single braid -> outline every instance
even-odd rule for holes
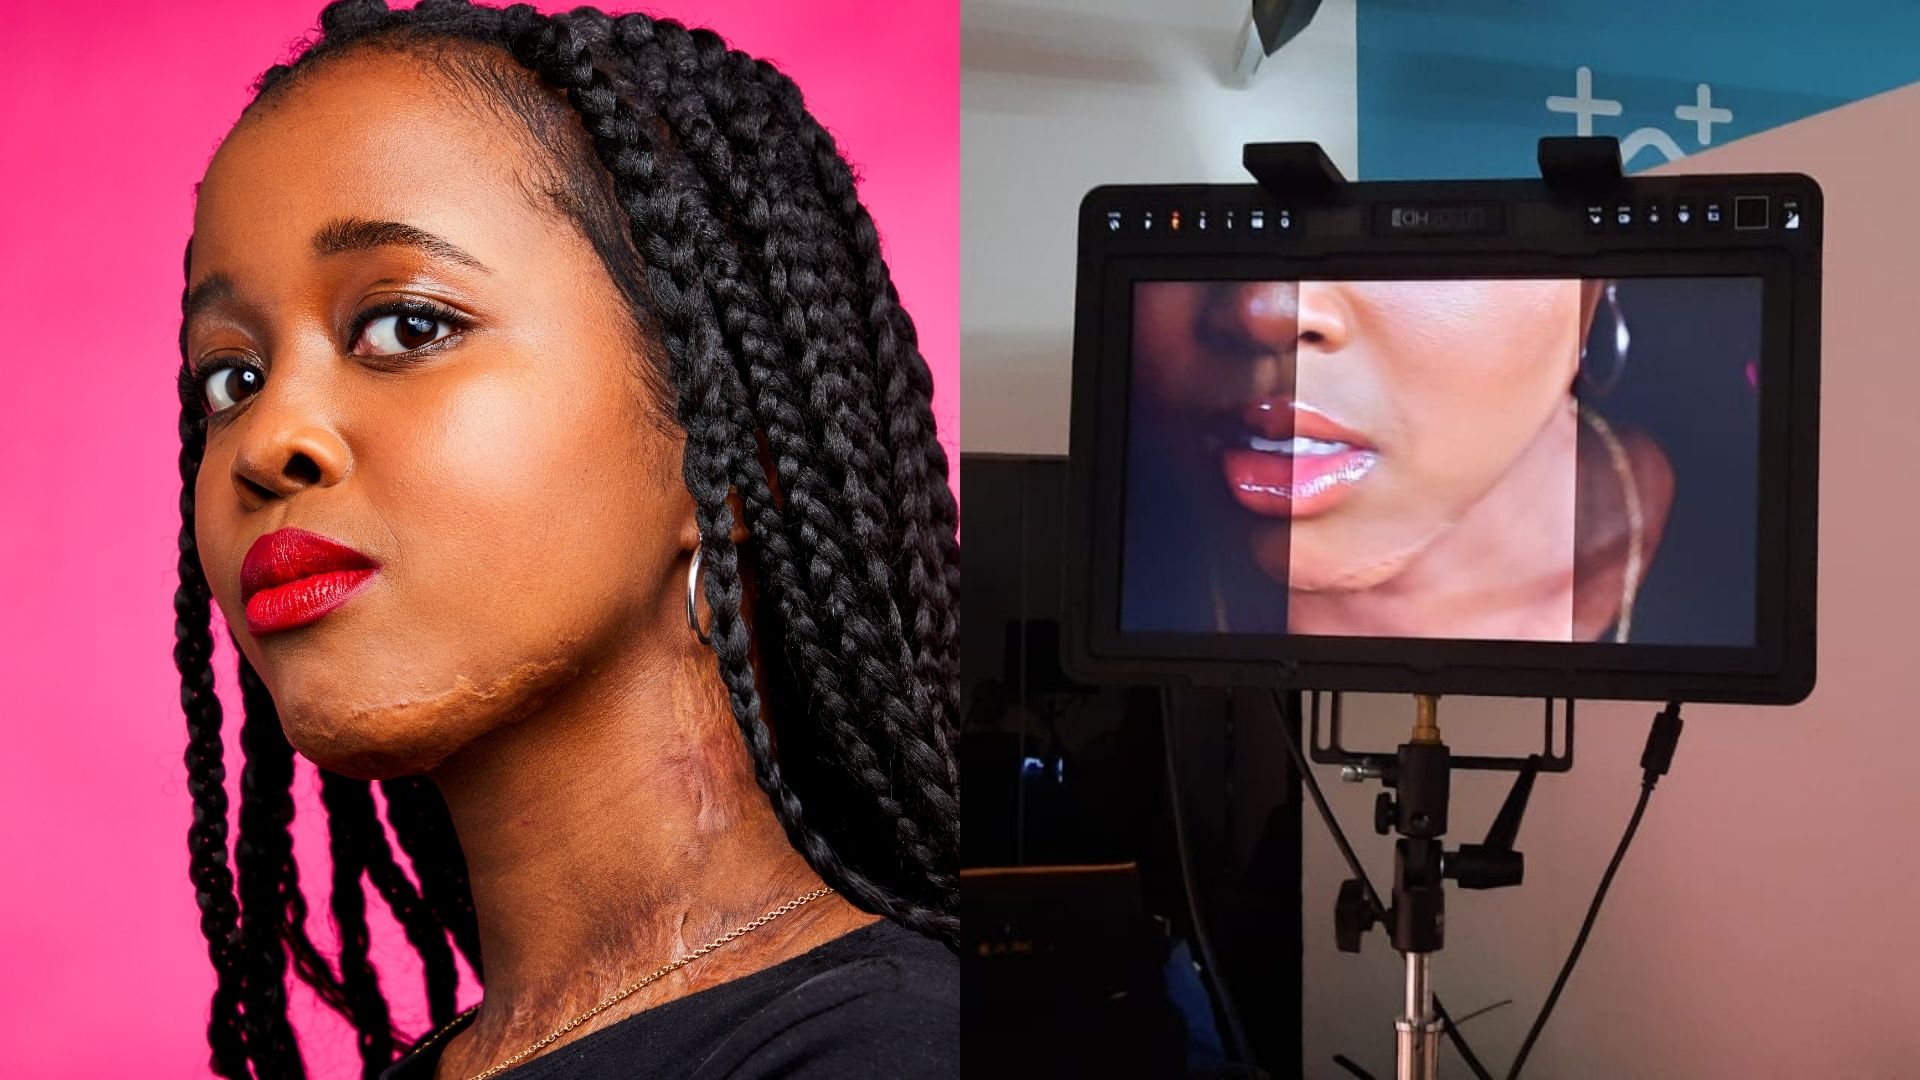
[[[287,912],[282,873],[291,861],[293,751],[285,738],[271,701],[251,665],[241,657],[240,674],[245,712],[240,738],[245,760],[242,772],[239,840],[236,849],[241,907],[240,928],[246,959],[243,993],[247,1041],[255,1063],[270,1067],[273,1076],[304,1077],[305,1071],[287,1013],[285,929]]]
[[[431,1015],[450,1018],[458,1012],[456,1002],[458,974],[447,938],[447,930],[424,901],[419,890],[395,860],[381,824],[375,815],[370,790],[363,827],[381,835],[364,843],[368,876],[422,958],[425,987]]]
[[[179,535],[178,584],[174,602],[176,617],[174,659],[181,676],[181,701],[188,733],[185,761],[194,816],[188,832],[191,879],[201,914],[200,925],[217,978],[208,1025],[211,1070],[224,1077],[246,1077],[250,1071],[240,1003],[244,984],[239,929],[239,905],[228,853],[228,806],[221,734],[222,707],[215,691],[210,623],[212,593],[203,573],[193,529],[196,476],[205,436],[192,411],[184,406],[178,426],[182,445],[178,461],[183,486],[179,502],[184,525]],[[181,349],[185,352],[185,327],[181,331]]]
[[[367,871],[367,851],[379,837],[368,835],[379,831],[367,781],[348,778],[321,767],[321,799],[327,811],[332,864],[331,908],[341,939],[340,971],[351,1002],[365,1080],[376,1080],[378,1073],[393,1061],[395,1043],[404,1041],[393,1032],[389,1007],[381,990],[378,975],[370,962],[371,934],[366,915],[366,897],[360,880]]]
[[[475,973],[484,981],[476,918],[466,865],[445,801],[434,784],[423,775],[385,779],[379,783],[386,798],[389,823],[420,880],[422,898],[447,930]]]
[[[293,855],[291,824],[296,809],[291,794],[294,760],[268,689],[243,655],[237,664],[245,716],[242,731],[242,746],[251,772],[257,759],[267,759],[275,778],[269,786],[276,796],[268,806],[270,826],[256,829],[251,839],[248,830],[247,788],[243,779],[242,825],[239,852],[243,899],[243,928],[257,901],[245,895],[250,846],[262,851],[261,865],[271,876],[275,892],[259,904],[259,910],[271,909],[279,913],[279,933],[292,956],[295,970],[326,1004],[342,1017],[351,1018],[351,1006],[346,991],[329,963],[315,947],[306,928],[308,908]],[[248,1005],[249,1020],[254,1019],[254,1006]],[[248,949],[264,947],[249,941]]]

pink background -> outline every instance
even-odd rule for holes
[[[0,864],[0,1075],[40,1077],[207,1076],[205,1029],[213,980],[187,870],[184,728],[171,652],[178,485],[175,394],[182,249],[191,227],[191,188],[246,99],[248,84],[317,22],[318,0],[71,5],[0,0],[0,366],[11,384],[0,444]],[[958,2],[681,0],[659,13],[713,28],[792,74],[854,164],[935,375],[937,419],[958,479]],[[325,901],[326,835],[312,767],[297,762],[295,848],[314,912],[309,930],[330,956],[337,948]],[[383,985],[403,1031],[422,1031],[426,1018],[414,954],[377,899],[369,903]],[[294,1014],[311,1076],[359,1075],[350,1029],[293,980]],[[229,792],[237,811],[239,701],[224,640],[215,657],[227,703]],[[470,977],[459,996],[463,1008],[479,997]]]

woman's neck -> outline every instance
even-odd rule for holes
[[[712,656],[689,647],[672,657],[631,655],[563,685],[533,711],[460,750],[431,774],[447,802],[466,859],[485,969],[484,1006],[443,1055],[484,1067],[512,1055],[635,981],[778,905],[821,886],[820,879],[791,844],[754,778],[751,762],[712,669]],[[756,971],[873,920],[831,894],[804,906],[638,991],[554,1045],[671,999]]]
[[[1556,408],[1522,454],[1489,491],[1409,563],[1402,573],[1372,589],[1341,593],[1291,593],[1289,625],[1318,633],[1515,640],[1571,640],[1573,636],[1576,475],[1579,419],[1570,399],[1565,408]]]

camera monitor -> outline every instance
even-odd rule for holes
[[[1813,686],[1820,189],[1805,175],[1617,177],[1582,185],[1536,181],[1109,187],[1088,194],[1080,216],[1072,436],[1073,514],[1086,559],[1069,577],[1070,661],[1079,674],[1352,690],[1770,702],[1799,701]]]

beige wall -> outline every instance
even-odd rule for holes
[[[1066,453],[1077,217],[1081,198],[1103,183],[1243,182],[1243,143],[1306,138],[1320,142],[1349,176],[1355,169],[1354,0],[1326,0],[1313,22],[1244,87],[1226,79],[1237,33],[1249,10],[1243,0],[967,0],[962,12],[962,385],[966,411],[963,451]]]
[[[1914,478],[1920,470],[1920,356],[1912,284],[1920,258],[1920,87],[1909,87],[1689,158],[1667,172],[1802,171],[1825,189],[1819,682],[1813,697],[1796,708],[1692,707],[1672,772],[1660,785],[1583,958],[1527,1071],[1538,1077],[1920,1078],[1920,785],[1920,659],[1912,626],[1920,600],[1920,511]],[[1518,890],[1448,894],[1448,946],[1435,965],[1436,986],[1457,1015],[1509,996],[1517,1001],[1466,1026],[1477,1052],[1502,1074],[1561,962],[1634,801],[1650,707],[1596,704],[1581,708],[1575,772],[1541,779],[1521,839],[1529,876]],[[1318,822],[1308,821],[1305,868],[1308,1076],[1345,1076],[1328,1058],[1343,1051],[1381,1075],[1392,1075],[1391,1020],[1398,1000],[1399,961],[1376,932],[1358,958],[1333,950],[1330,910],[1344,867]],[[1522,750],[1537,727],[1537,702],[1443,701],[1442,722],[1457,750]],[[1374,786],[1345,786],[1323,770],[1329,797],[1379,881],[1390,869],[1390,843],[1369,831]],[[1505,792],[1502,779],[1474,775],[1456,782],[1453,825],[1460,837],[1482,832]],[[1404,734],[1412,703],[1406,698],[1352,698],[1357,737],[1390,746]],[[1442,1076],[1469,1075],[1451,1059]]]

